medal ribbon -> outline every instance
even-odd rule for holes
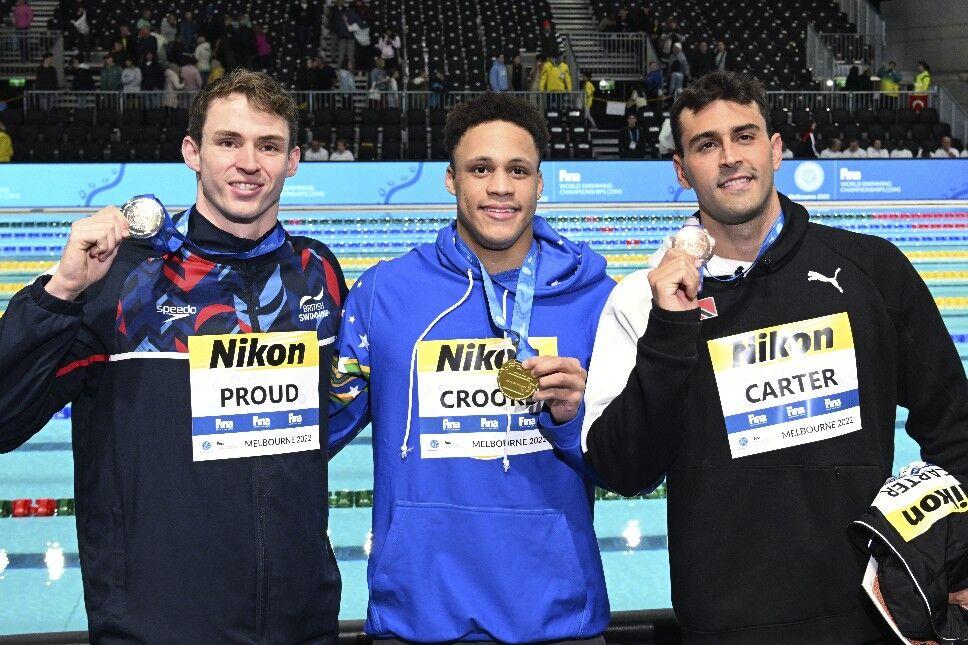
[[[539,253],[537,242],[533,241],[528,253],[519,271],[511,320],[509,325],[497,296],[492,279],[483,265],[458,235],[455,234],[455,245],[468,261],[480,269],[490,315],[493,324],[507,334],[515,344],[517,361],[521,361],[538,354],[528,341],[528,339],[537,274],[536,276]]]
[[[153,194],[137,195],[135,198],[143,197],[153,199],[161,205],[164,213],[164,219],[160,230],[149,241],[153,248],[158,251],[174,253],[186,244],[190,247],[206,255],[223,259],[239,259],[244,260],[256,257],[275,251],[285,242],[286,234],[281,224],[277,221],[271,233],[254,248],[243,252],[217,251],[201,247],[188,238],[189,213],[195,208],[194,206],[178,215],[177,220],[173,219],[167,210]]]
[[[741,273],[725,278],[709,275],[710,278],[717,281],[726,283],[735,281],[746,276],[753,268],[769,248],[776,240],[782,231],[785,222],[782,210],[763,241],[754,260],[746,270]],[[707,272],[706,265],[703,265],[703,271]]]

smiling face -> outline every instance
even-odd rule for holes
[[[768,135],[764,118],[755,103],[743,104],[717,99],[697,112],[685,108],[680,115],[682,154],[674,154],[674,164],[680,184],[687,189],[695,189],[701,212],[722,225],[744,224],[771,211],[771,201],[778,200],[772,175],[779,168],[782,157],[782,142],[779,134]]]
[[[299,160],[299,147],[289,150],[289,126],[282,117],[254,108],[243,94],[232,94],[227,97],[213,100],[208,108],[200,142],[187,135],[181,144],[185,163],[197,173],[198,183],[196,199],[198,211],[218,227],[239,237],[258,238],[275,225],[278,216],[279,200],[285,179],[295,174]]]
[[[453,162],[446,171],[446,189],[457,198],[457,227],[462,239],[490,270],[493,260],[497,266],[508,265],[507,269],[519,267],[531,245],[532,223],[543,182],[539,168],[540,156],[532,136],[526,129],[506,121],[490,121],[471,127],[463,134],[453,152]]]

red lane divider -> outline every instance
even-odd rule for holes
[[[968,218],[968,212],[944,212],[942,213],[879,213],[869,216],[873,219],[945,219]]]
[[[915,223],[910,226],[911,229],[964,229],[968,228],[968,223]]]

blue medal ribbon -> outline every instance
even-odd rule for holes
[[[528,253],[519,271],[515,292],[513,311],[510,324],[507,320],[494,288],[493,280],[483,265],[458,235],[455,234],[455,245],[468,261],[480,269],[490,315],[493,324],[508,335],[515,344],[517,361],[521,361],[537,355],[537,351],[528,343],[528,338],[536,283],[539,252],[537,242],[533,240]]]
[[[708,277],[719,282],[727,283],[735,281],[746,276],[759,261],[769,248],[777,239],[781,233],[785,222],[783,214],[781,210],[776,220],[764,239],[754,260],[744,272],[728,277],[718,277],[710,275]],[[703,272],[709,272],[705,265],[703,265]]]
[[[271,233],[254,248],[244,252],[218,251],[205,248],[200,246],[188,238],[189,214],[195,207],[182,212],[174,220],[167,210],[153,194],[135,196],[149,198],[158,202],[162,207],[164,214],[164,218],[161,229],[155,235],[150,238],[149,242],[154,249],[161,252],[177,252],[182,246],[187,245],[205,255],[225,259],[235,259],[246,260],[276,251],[285,241],[286,237],[285,231],[281,224],[277,221]]]

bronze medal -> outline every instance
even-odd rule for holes
[[[515,359],[510,359],[499,368],[497,379],[498,385],[502,393],[509,399],[523,401],[532,396],[538,387],[538,381],[529,371],[524,369],[521,363]]]
[[[695,218],[690,217],[687,222],[672,238],[672,247],[682,250],[700,260],[704,264],[713,257],[714,240]]]

